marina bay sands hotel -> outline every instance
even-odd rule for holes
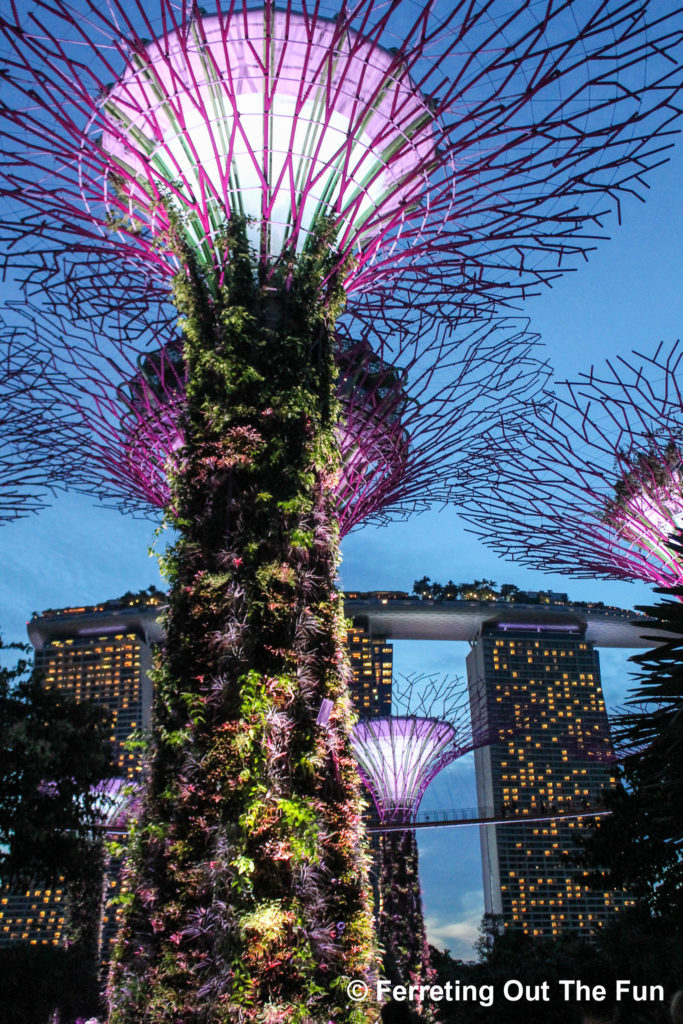
[[[602,794],[614,784],[612,749],[600,678],[598,647],[641,648],[654,645],[647,620],[620,609],[570,603],[563,594],[516,595],[514,603],[502,600],[429,600],[395,592],[347,593],[346,614],[353,624],[347,640],[354,676],[354,698],[362,716],[391,713],[392,639],[468,643],[467,674],[475,725],[491,732],[504,722],[497,741],[474,752],[479,812],[491,822],[480,827],[486,912],[500,914],[505,927],[540,936],[597,928],[626,901],[624,894],[587,888],[566,858],[583,818],[600,807]],[[35,650],[35,664],[47,684],[65,689],[78,699],[99,701],[110,709],[112,743],[120,775],[132,778],[140,770],[136,755],[125,746],[133,728],[150,725],[152,695],[149,677],[153,644],[163,639],[159,616],[164,595],[144,592],[97,605],[45,611],[28,622],[28,633]],[[18,940],[40,943],[59,942],[63,924],[61,891],[56,889],[0,894],[0,944]],[[101,951],[105,959],[115,926],[105,910]]]

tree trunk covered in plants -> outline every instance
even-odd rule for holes
[[[369,980],[375,968],[358,777],[348,738],[351,721],[342,600],[336,589],[338,545],[334,492],[340,470],[332,349],[334,317],[341,311],[342,291],[332,287],[320,301],[327,260],[316,255],[297,257],[277,281],[261,285],[242,234],[232,230],[228,279],[213,296],[192,265],[177,280],[174,299],[182,316],[189,381],[186,439],[172,485],[172,510],[179,537],[166,563],[171,586],[164,656],[157,672],[153,755],[145,810],[131,849],[123,927],[109,984],[110,1024],[183,1024],[228,1022],[369,1024],[377,1019],[377,1007],[348,1001],[345,976]],[[315,724],[324,698],[335,702],[327,725]]]
[[[405,831],[388,831],[381,836],[380,851],[378,937],[384,952],[384,974],[395,985],[419,985],[429,984],[436,979],[430,963],[422,906],[422,900],[418,874],[418,852],[415,831],[407,828]],[[384,1021],[432,1020],[432,1006],[416,1002],[387,1005],[383,1017]]]

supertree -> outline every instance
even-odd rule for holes
[[[525,564],[578,576],[648,581],[668,588],[683,583],[683,563],[678,547],[670,545],[683,521],[683,399],[679,379],[683,350],[678,342],[668,347],[661,343],[651,356],[636,353],[606,363],[604,370],[593,369],[579,380],[558,385],[553,403],[533,405],[524,427],[513,439],[504,424],[484,439],[490,457],[486,479],[474,468],[467,514],[481,538],[504,555]]]
[[[673,51],[680,39],[673,10],[649,25],[642,0],[606,0],[582,15],[572,3],[456,3],[443,20],[405,0],[360,0],[326,20],[318,6],[253,7],[237,0],[210,14],[183,0],[108,0],[36,0],[21,12],[14,2],[0,24],[7,51],[0,193],[13,208],[5,220],[11,258],[26,280],[52,288],[64,249],[92,260],[117,254],[106,289],[116,292],[120,274],[137,274],[172,294],[182,321],[186,388],[182,448],[171,476],[169,504],[180,538],[166,559],[171,588],[164,656],[157,675],[153,757],[145,806],[132,851],[135,866],[111,989],[111,1021],[359,1021],[375,1019],[371,1003],[349,1009],[341,976],[370,977],[372,958],[361,833],[361,807],[352,755],[340,600],[335,583],[339,515],[335,496],[341,472],[336,323],[347,305],[348,337],[355,321],[378,329],[382,343],[369,347],[381,367],[398,367],[387,326],[395,316],[415,330],[528,294],[589,247],[601,212],[597,197],[636,190],[643,173],[660,160],[679,85]],[[335,705],[326,728],[315,724],[322,699]]]
[[[48,272],[52,251],[117,252],[125,259],[156,273],[168,289],[188,247],[214,294],[230,261],[224,236],[226,220],[242,217],[266,275],[327,224],[327,249],[334,253],[325,280],[341,272],[345,294],[355,296],[353,313],[375,320],[393,309],[405,320],[407,303],[435,318],[472,302],[510,300],[559,275],[563,265],[587,250],[603,213],[594,209],[597,198],[637,192],[647,170],[662,160],[680,84],[674,55],[681,38],[675,9],[647,23],[647,0],[603,0],[583,18],[572,1],[550,2],[538,13],[530,0],[507,12],[494,0],[476,6],[461,0],[440,20],[433,7],[395,0],[379,12],[366,0],[325,17],[321,8],[252,8],[235,3],[213,15],[192,3],[158,0],[158,11],[115,0],[106,11],[90,0],[78,4],[35,0],[22,19],[16,7],[0,24],[7,46],[3,116],[4,160],[1,192],[14,208],[19,188],[23,203],[4,225],[14,243],[10,262],[20,264],[17,239],[31,238],[29,269]]]
[[[378,338],[363,326],[356,340],[338,335],[335,356],[340,421],[335,428],[341,456],[341,472],[334,489],[340,537],[361,523],[406,515],[436,502],[457,502],[464,481],[469,477],[478,437],[502,415],[512,424],[531,396],[540,394],[548,373],[534,354],[535,337],[528,332],[526,322],[507,317],[479,325],[467,321],[447,338],[418,339],[395,325],[394,347],[399,366],[387,364],[372,349]],[[21,305],[15,333],[36,346],[49,346],[52,370],[51,386],[44,400],[54,414],[59,410],[64,427],[53,471],[74,486],[134,513],[158,512],[170,504],[170,478],[184,447],[183,418],[186,401],[187,375],[181,340],[157,303],[135,311],[85,309],[77,281],[58,300],[53,289],[48,307],[30,302]],[[69,318],[76,306],[83,314],[74,325]],[[145,349],[145,337],[160,348]]]
[[[97,786],[95,791],[98,804],[98,828],[107,833],[116,834],[125,828],[129,819],[140,812],[140,785],[128,779],[117,777],[113,777],[102,782]]]
[[[99,806],[98,837],[100,841],[99,862],[100,875],[93,889],[97,899],[91,901],[91,909],[98,926],[97,960],[100,965],[107,965],[115,940],[121,908],[117,899],[121,891],[122,875],[125,870],[124,857],[125,844],[124,837],[131,827],[132,822],[138,820],[142,807],[140,781],[133,781],[129,778],[113,777],[102,782],[97,788]]]
[[[388,716],[361,718],[352,731],[352,744],[362,778],[373,799],[382,832],[379,845],[379,891],[378,934],[384,950],[384,973],[395,984],[424,984],[431,976],[418,873],[418,852],[414,824],[420,803],[430,783],[444,768],[469,752],[492,741],[492,732],[474,727],[467,688],[459,679],[438,679],[418,676],[394,681],[392,688],[392,714]]]

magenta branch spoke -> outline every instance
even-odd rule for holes
[[[665,588],[683,583],[683,564],[678,550],[670,547],[683,523],[683,463],[682,398],[679,383],[682,350],[678,341],[671,346],[659,345],[652,355],[633,353],[591,370],[579,380],[556,386],[556,397],[536,405],[525,426],[514,439],[502,424],[486,438],[490,456],[486,483],[473,472],[468,517],[481,537],[503,554],[526,564],[579,576],[648,581]]]
[[[371,346],[388,348],[364,326],[353,341],[341,325],[335,339],[336,397],[340,412],[335,428],[342,464],[335,491],[341,537],[363,523],[403,518],[434,503],[458,502],[482,455],[479,437],[503,416],[512,428],[528,402],[540,393],[548,372],[536,354],[536,339],[523,322],[510,317],[478,324],[465,321],[448,341],[416,342],[411,332],[395,330],[391,342],[396,366],[380,358]],[[63,422],[55,472],[74,486],[132,513],[159,513],[170,504],[169,477],[184,446],[183,416],[188,378],[181,338],[159,304],[131,316],[131,310],[95,314],[74,289],[51,293],[49,306],[27,303],[15,314],[27,343],[49,345],[52,373],[44,400]],[[144,339],[166,340],[162,348],[144,349]],[[69,319],[76,308],[84,314],[75,325]]]
[[[58,416],[46,416],[40,407],[51,389],[50,379],[46,374],[44,353],[19,332],[9,331],[0,348],[0,523],[22,517],[44,507],[49,486],[56,481],[56,472],[49,459],[61,429]]]

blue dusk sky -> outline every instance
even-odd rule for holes
[[[679,144],[669,163],[650,174],[651,191],[645,205],[634,199],[623,204],[623,226],[611,219],[606,226],[612,240],[601,242],[586,264],[524,307],[532,328],[540,333],[559,379],[571,376],[606,358],[635,349],[648,353],[661,340],[672,342],[681,331],[683,206],[680,189],[683,178],[683,147]],[[62,496],[41,514],[0,528],[0,629],[5,640],[25,638],[25,623],[33,610],[94,602],[155,583],[162,585],[156,561],[148,555],[155,525],[94,506],[91,499],[72,494]],[[411,589],[413,580],[426,575],[438,580],[464,581],[485,577],[531,589],[544,588],[567,591],[571,598],[597,600],[626,607],[649,601],[650,591],[645,585],[581,580],[535,573],[501,561],[467,533],[454,510],[447,507],[383,528],[363,528],[345,540],[343,547],[342,582],[346,589]],[[421,832],[419,839],[425,910],[431,940],[461,957],[473,957],[472,945],[484,909],[477,828],[469,827]],[[465,644],[396,643],[395,666],[399,673],[423,672],[464,675]],[[629,685],[628,652],[606,651],[601,655],[603,680],[608,706],[618,703]],[[451,791],[441,779],[435,801],[461,807],[473,791],[471,771],[456,771]]]

